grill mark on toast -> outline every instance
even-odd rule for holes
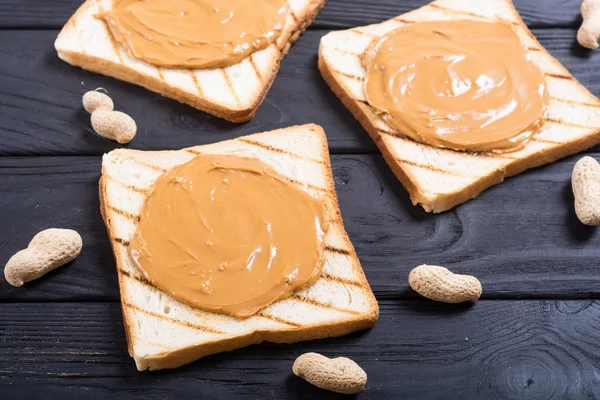
[[[354,29],[350,29],[351,32],[356,33],[362,35],[364,35],[368,37],[373,38],[380,37],[377,35],[375,35],[364,32],[359,30],[355,28]]]
[[[531,32],[527,27],[525,24],[523,24],[516,22],[511,22],[512,25],[522,30],[524,34],[525,34],[530,38],[531,38],[533,42],[539,43],[537,39]]]
[[[548,77],[559,79],[568,80],[574,80],[574,78],[572,76],[559,74],[549,73],[544,73],[545,76]]]
[[[550,99],[554,101],[565,103],[574,106],[580,106],[596,108],[600,108],[600,103],[592,103],[576,101],[568,99],[552,97]]]
[[[117,180],[108,175],[102,175],[106,178],[112,182],[128,190],[130,190],[141,194],[146,196],[150,194],[150,190],[148,189],[139,188],[132,185],[127,184]]]
[[[158,76],[161,81],[161,82],[166,83],[166,82],[162,73],[162,71],[160,67],[156,67],[156,69]]]
[[[259,79],[260,82],[263,83],[263,78],[261,73],[256,64],[254,60],[254,54],[253,54],[249,57],[249,61],[256,75]]]
[[[343,278],[324,273],[321,275],[321,279],[324,279],[333,282],[339,283],[344,285],[355,286],[364,289],[364,285],[361,282],[350,280]]]
[[[140,217],[139,215],[135,215],[131,213],[127,212],[109,204],[105,206],[110,210],[128,219],[132,220],[139,223]]]
[[[405,164],[414,167],[428,170],[436,172],[443,174],[448,175],[465,178],[478,179],[482,176],[469,175],[446,170],[430,165],[423,164],[416,162],[402,159],[398,158],[394,158],[394,160],[401,164]]]
[[[551,118],[547,118],[546,121],[552,123],[565,126],[572,127],[587,129],[593,130],[597,130],[598,128],[599,127],[581,125],[579,124],[567,122],[560,119]]]
[[[364,81],[364,77],[360,77],[355,75],[344,72],[334,69],[332,71],[347,78],[352,79],[359,81]]]
[[[203,92],[199,83],[196,76],[195,72],[192,70],[188,70],[188,72],[190,76],[199,95],[199,96],[203,96]]]
[[[121,238],[114,238],[113,241],[125,247],[129,247],[130,243],[129,241]]]
[[[428,7],[435,8],[450,13],[462,15],[467,15],[479,18],[490,21],[499,21],[512,24],[513,25],[519,25],[518,23],[496,16],[492,17],[471,12],[468,11],[458,10],[446,7],[433,3],[429,4],[428,3]]]
[[[328,219],[329,224],[341,224],[341,223],[336,217],[332,217],[334,218]]]
[[[329,193],[329,190],[326,188],[322,188],[318,186],[308,183],[303,182],[290,177],[286,177],[290,182],[300,186],[303,187],[307,187],[314,190],[325,193]]]
[[[337,307],[329,304],[323,303],[311,298],[307,297],[301,295],[296,293],[289,297],[296,300],[302,302],[323,308],[341,312],[345,313],[356,314],[360,314],[360,312],[354,310],[350,310]]]
[[[139,159],[134,158],[130,158],[128,159],[134,162],[134,163],[147,168],[154,170],[155,172],[159,172],[164,173],[168,171],[168,169],[157,166],[153,164],[146,163],[138,160]]]
[[[289,13],[292,18],[292,19],[296,25],[298,25],[299,21],[298,17],[295,14],[290,5],[289,0],[286,0],[287,10],[288,8]]]
[[[241,103],[238,94],[235,89],[231,81],[231,79],[226,69],[222,69],[220,70],[230,90],[234,97],[237,106],[241,106]]]
[[[67,22],[65,25],[65,27],[70,27],[72,29],[76,29],[75,20],[75,19],[77,19],[72,16]]]
[[[333,49],[337,52],[341,54],[358,57],[360,57],[362,53],[357,53],[335,47]],[[335,70],[335,72],[340,72],[336,70]]]
[[[237,139],[246,144],[254,146],[270,151],[281,154],[284,154],[292,157],[317,163],[321,164],[325,164],[324,161],[302,156],[282,149],[276,148],[266,144],[256,141],[242,137]]]
[[[191,323],[190,322],[169,317],[147,310],[145,310],[135,305],[124,300],[122,300],[122,304],[126,307],[130,308],[138,312],[160,319],[179,325],[187,327],[193,329],[199,330],[210,333],[217,334],[224,334],[227,332],[220,331],[213,328]]]
[[[351,253],[347,250],[338,248],[328,245],[326,245],[325,248],[325,250],[330,252],[348,256]]]
[[[553,140],[544,139],[537,137],[535,137],[530,140],[532,141],[542,143],[551,144],[555,145],[558,144],[562,144],[562,142],[552,141]]]
[[[496,158],[514,160],[519,158],[516,157],[512,157],[505,154],[494,153],[488,152],[479,152],[461,151],[448,148],[436,148],[437,151],[445,151],[467,156],[487,158]],[[399,140],[403,140],[419,144],[420,145],[425,145],[414,140],[400,133],[387,131],[382,129],[376,129],[379,134],[383,134],[394,137]]]
[[[187,148],[185,149],[182,150],[191,154],[198,155],[206,154],[199,151],[195,150],[192,148]]]
[[[280,323],[296,327],[298,327],[302,326],[301,324],[286,320],[282,318],[274,316],[261,312],[260,312],[255,315],[257,316],[274,321]]]
[[[533,47],[526,47],[527,52],[528,51],[537,52],[541,52],[542,50],[541,48]]]
[[[399,22],[405,24],[411,24],[416,22],[417,21],[408,20],[401,17],[396,17],[392,19],[397,22]]]

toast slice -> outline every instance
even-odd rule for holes
[[[228,351],[264,341],[286,343],[344,335],[356,330],[372,327],[378,317],[378,305],[366,279],[354,249],[344,228],[333,180],[325,135],[321,127],[316,125],[303,125],[243,137],[214,144],[189,148],[177,151],[140,151],[119,149],[104,155],[100,183],[101,210],[109,235],[117,265],[124,321],[130,354],[135,360],[138,370],[173,368],[211,354]],[[312,194],[325,196],[333,211],[330,227],[325,238],[326,261],[320,279],[286,299],[277,302],[263,309],[255,316],[242,320],[193,308],[176,300],[147,282],[137,270],[127,255],[127,246],[135,231],[142,206],[156,179],[171,168],[190,160],[197,154],[233,154],[258,158],[289,178],[291,182]]]
[[[421,8],[381,23],[342,31],[332,32],[323,37],[320,44],[318,65],[324,79],[373,139],[397,177],[409,193],[413,204],[420,204],[427,212],[444,212],[475,197],[489,187],[502,182],[505,177],[515,175],[528,169],[550,163],[600,143],[600,101],[585,88],[556,60],[545,50],[526,27],[510,0],[437,0]],[[520,151],[501,154],[464,152],[438,148],[416,142],[389,127],[365,101],[363,82],[365,72],[359,60],[360,55],[373,39],[403,25],[419,21],[452,20],[469,19],[491,21],[502,21],[511,23],[529,54],[545,75],[551,100],[545,127]]]
[[[275,43],[263,50],[254,53],[239,63],[226,68],[214,69],[176,69],[160,68],[137,59],[131,56],[113,40],[103,21],[95,18],[98,13],[111,8],[113,0],[86,0],[65,25],[55,41],[55,47],[59,57],[72,65],[138,85],[232,122],[245,122],[252,118],[261,104],[279,69],[280,62],[293,44],[310,24],[327,0],[287,0],[289,10],[282,34]]]

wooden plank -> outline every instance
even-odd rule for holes
[[[339,338],[286,345],[264,344],[209,357],[172,371],[138,372],[127,353],[119,306],[115,303],[0,304],[0,394],[5,398],[96,398],[129,399],[133,395],[148,399],[205,398],[233,399],[244,398],[343,398],[311,386],[293,375],[291,369],[294,359],[304,352],[315,351],[332,357],[347,356],[359,363],[368,374],[368,383],[360,398],[376,399],[403,398],[433,399],[450,398],[481,399],[532,398],[546,400],[596,398],[600,397],[600,388],[597,383],[597,366],[600,355],[597,340],[600,305],[597,301],[480,301],[469,307],[421,301],[380,301],[380,319],[372,330]]]
[[[429,1],[425,0],[396,1],[390,0],[366,2],[360,0],[334,1],[329,0],[324,9],[316,19],[313,24],[313,29],[320,28],[327,28],[342,29],[373,24],[392,18],[410,11],[429,3]]]
[[[313,28],[345,28],[377,23],[386,20],[413,10],[429,3],[429,0],[383,0],[368,2],[361,0],[329,0],[325,8],[313,24]],[[528,27],[539,28],[578,27],[581,22],[580,11],[581,0],[543,0],[543,7],[540,7],[540,2],[535,0],[512,0]]]
[[[333,155],[332,164],[344,220],[372,288],[379,297],[418,298],[408,287],[407,276],[412,267],[424,263],[445,265],[457,272],[475,275],[482,280],[485,298],[544,297],[582,298],[600,295],[600,277],[597,266],[600,255],[600,235],[596,229],[585,227],[578,222],[573,212],[570,175],[577,156],[512,178],[453,211],[438,215],[431,215],[410,204],[407,194],[378,154],[364,155]],[[35,233],[48,227],[70,227],[81,232],[84,242],[83,252],[72,264],[22,288],[13,288],[0,279],[0,301],[91,300],[116,300],[118,296],[114,263],[98,208],[97,186],[100,170],[100,157],[32,157],[20,158],[0,157],[0,232],[0,266],[16,251],[24,247]],[[600,153],[589,153],[598,158]]]
[[[0,3],[0,28],[28,28],[32,27],[49,29],[53,28],[58,29],[62,27],[83,1],[81,0],[55,0],[51,1],[35,0],[5,0]]]
[[[283,63],[279,75],[255,118],[247,124],[232,124],[138,87],[72,67],[58,59],[53,49],[54,31],[0,31],[0,104],[6,112],[0,113],[0,155],[99,155],[121,146],[94,134],[89,125],[89,115],[81,108],[81,96],[85,91],[100,87],[106,87],[115,100],[117,109],[127,112],[136,119],[139,129],[138,135],[128,147],[140,149],[176,149],[182,147],[215,142],[251,133],[308,122],[320,123],[327,132],[330,148],[333,153],[348,152],[376,152],[375,146],[364,131],[325,84],[316,68],[316,56],[319,40],[326,31],[311,31],[306,33],[293,48]],[[600,94],[600,70],[596,67],[600,61],[600,52],[587,53],[573,43],[576,31],[567,29],[535,30],[543,45],[572,71],[575,76],[594,93]]]
[[[68,266],[51,272],[42,279],[28,284],[26,288],[15,288],[9,285],[2,276],[0,280],[0,300],[33,300],[37,299],[56,300],[114,299],[118,298],[117,279],[112,252],[99,210],[98,187],[101,161],[99,157],[40,157],[27,157],[19,159],[0,157],[0,209],[2,213],[0,220],[0,262],[2,267],[15,252],[25,247],[36,233],[47,228],[69,228],[77,230],[83,238],[83,249],[78,258]]]
[[[265,101],[253,121],[243,124],[233,124],[139,87],[73,67],[58,59],[53,44],[57,31],[0,31],[0,106],[7,111],[0,113],[0,155],[31,155],[102,154],[120,145],[96,135],[91,129],[88,115],[82,108],[81,97],[86,91],[101,87],[106,88],[116,103],[116,108],[129,114],[137,121],[138,131],[136,138],[127,147],[141,149],[174,149],[201,144],[211,143],[253,133],[310,122],[319,123],[327,130],[331,151],[375,150],[375,146],[352,116],[335,97],[321,78],[316,66],[316,56],[320,34],[316,33],[302,37],[282,64],[280,72]]]
[[[380,22],[384,20],[412,10],[428,3],[428,0],[381,0],[369,2],[362,0],[329,0],[326,6],[313,23],[312,28],[344,28]],[[0,28],[34,28],[57,29],[61,27],[82,2],[82,0],[55,0],[51,2],[43,0],[4,0],[0,5]],[[514,0],[515,5],[528,25],[535,27],[576,27],[580,21],[579,12],[580,0],[544,0],[542,8],[537,0]]]

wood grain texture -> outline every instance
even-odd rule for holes
[[[116,102],[116,108],[129,114],[137,121],[138,134],[127,147],[139,149],[176,149],[193,145],[211,143],[248,134],[302,123],[313,122],[322,125],[327,133],[330,149],[333,153],[348,152],[375,152],[376,148],[365,132],[322,80],[316,66],[316,57],[319,41],[326,31],[313,30],[306,33],[292,49],[284,61],[274,84],[255,118],[246,124],[233,124],[138,87],[73,67],[58,59],[53,48],[56,31],[0,31],[0,155],[100,155],[120,145],[96,135],[91,128],[88,115],[80,105],[83,92],[100,87],[106,88]],[[575,43],[575,31],[570,29],[533,30],[542,43],[556,57],[586,86],[595,94],[600,95],[600,52],[586,52]]]
[[[367,3],[363,0],[329,0],[323,11],[313,24],[313,29],[324,28],[337,28],[342,29],[362,25],[377,23],[382,21],[413,10],[430,2],[429,0],[410,0],[406,1],[388,0],[380,0]],[[581,0],[543,0],[543,3],[530,0],[512,0],[527,25],[531,28],[544,28],[548,27],[555,28],[576,27],[581,23],[580,8]]]
[[[345,224],[372,287],[378,297],[418,298],[408,287],[407,277],[411,268],[424,263],[447,266],[456,273],[476,275],[483,282],[483,298],[546,297],[581,298],[600,295],[600,278],[597,261],[600,256],[600,233],[579,223],[574,215],[569,176],[577,156],[509,179],[504,183],[487,191],[477,199],[441,215],[431,215],[410,204],[407,194],[378,154],[362,155],[336,155],[332,157],[333,170]],[[72,264],[55,271],[24,289],[10,287],[3,279],[0,283],[0,301],[85,300],[115,300],[119,297],[113,258],[99,211],[97,185],[100,172],[100,157],[34,157],[18,158],[0,157],[0,208],[3,214],[0,225],[0,266],[14,253],[24,247],[35,233],[49,227],[71,228],[80,232],[84,242],[83,252]],[[598,158],[600,153],[590,153]]]
[[[472,306],[439,304],[427,301],[407,301],[385,300],[380,302],[380,319],[372,330],[338,338],[287,345],[263,344],[209,357],[172,371],[138,372],[128,356],[118,303],[0,304],[0,398],[100,398],[123,399],[135,398],[156,399],[207,398],[216,399],[259,398],[272,399],[347,398],[319,390],[291,374],[293,360],[303,352],[316,351],[331,357],[350,356],[368,373],[368,384],[358,399],[538,399],[551,400],[599,398],[600,394],[597,375],[600,351],[597,345],[600,323],[600,303],[596,301],[479,301]]]
[[[412,10],[428,3],[428,0],[381,0],[366,2],[362,0],[329,0],[326,6],[314,22],[311,29],[345,28],[379,22]],[[0,4],[0,28],[33,28],[58,29],[63,25],[82,2],[82,0],[55,0],[51,1],[43,0],[3,0]],[[580,23],[579,10],[581,0],[543,0],[543,5],[531,0],[513,0],[517,8],[528,25],[534,27],[574,27]]]
[[[329,144],[334,151],[367,150],[375,151],[375,147],[367,135],[321,79],[316,66],[316,57],[320,33],[316,32],[303,36],[284,60],[278,75],[264,102],[253,120],[244,124],[233,124],[139,87],[71,66],[57,58],[53,43],[58,31],[0,31],[0,151],[0,155],[99,155],[121,146],[94,133],[89,122],[90,117],[81,106],[81,97],[86,91],[101,87],[106,88],[115,102],[115,108],[132,116],[137,122],[138,132],[133,141],[125,147],[141,149],[174,149],[201,144],[211,143],[253,133],[310,122],[321,124],[328,133]]]
[[[316,351],[329,356],[347,356],[357,361],[369,375],[368,387],[357,399],[600,399],[598,341],[600,326],[600,302],[588,298],[600,298],[600,232],[581,225],[573,213],[569,174],[578,156],[515,177],[450,212],[434,216],[414,207],[364,131],[323,82],[315,66],[319,40],[328,30],[376,23],[425,4],[427,0],[330,0],[311,28],[290,51],[267,98],[253,121],[242,125],[231,124],[135,86],[74,68],[59,60],[52,46],[59,29],[83,0],[0,0],[0,267],[42,228],[67,227],[80,231],[85,245],[77,260],[22,288],[13,288],[0,278],[0,399],[103,398],[184,399],[346,398],[318,390],[291,374],[292,361],[303,352]],[[83,92],[100,86],[108,89],[120,110],[130,113],[138,122],[139,134],[128,147],[142,149],[175,149],[306,122],[324,125],[331,150],[335,180],[345,223],[368,278],[380,302],[380,319],[372,330],[339,338],[288,345],[263,344],[211,357],[173,371],[139,373],[127,354],[114,262],[99,210],[97,188],[102,154],[119,146],[94,134],[80,102]],[[596,95],[600,94],[600,52],[586,52],[575,43],[580,0],[514,0],[519,11],[544,46]],[[459,273],[476,275],[483,282],[483,299],[472,305],[445,305],[420,299],[407,285],[409,269],[421,263],[442,264]],[[598,148],[588,154],[600,159]]]

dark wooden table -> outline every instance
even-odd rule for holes
[[[49,227],[69,227],[82,233],[84,248],[77,261],[23,288],[13,288],[0,278],[0,399],[54,398],[169,399],[306,398],[337,397],[313,387],[292,375],[291,366],[296,357],[307,350],[351,357],[367,370],[369,382],[360,399],[600,399],[600,248],[600,233],[579,224],[573,212],[570,173],[578,155],[516,177],[485,192],[477,199],[441,215],[430,215],[413,206],[366,134],[324,83],[315,67],[319,38],[331,30],[378,22],[425,4],[424,0],[331,0],[311,27],[289,53],[272,88],[255,118],[247,124],[233,125],[143,89],[71,67],[58,59],[52,45],[63,23],[77,7],[81,0],[0,0],[0,265],[26,244],[36,232]],[[227,354],[212,356],[176,370],[139,373],[127,353],[114,262],[99,211],[97,188],[102,154],[119,146],[92,133],[88,115],[81,109],[81,94],[97,87],[107,88],[120,109],[135,117],[140,130],[129,149],[174,149],[307,122],[320,123],[327,132],[336,184],[346,226],[380,305],[380,318],[374,329],[341,338],[287,345],[261,344]],[[579,0],[516,0],[516,6],[541,43],[596,95],[600,95],[600,53],[585,52],[574,41],[579,22]],[[446,305],[423,300],[408,288],[407,275],[411,268],[422,263],[444,264],[457,272],[477,275],[484,286],[483,298],[473,305]],[[588,153],[600,158],[598,147]]]

